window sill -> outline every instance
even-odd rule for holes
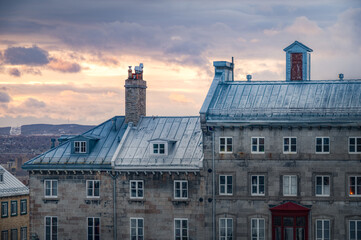
[[[10,217],[14,217],[18,216],[18,214],[11,214]]]
[[[147,200],[146,199],[142,198],[128,198],[128,202],[130,203],[135,202],[143,203]]]
[[[85,201],[84,202],[87,204],[100,204],[101,200],[100,198],[87,198],[83,200]]]
[[[190,199],[174,199],[174,198],[170,201],[175,205],[183,204],[188,205],[190,203]]]
[[[24,213],[20,213],[20,215],[26,215],[27,213],[28,212]]]
[[[51,202],[58,203],[59,200],[61,200],[57,197],[49,198],[51,197],[46,197],[42,199],[44,203]]]

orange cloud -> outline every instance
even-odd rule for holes
[[[193,100],[188,98],[184,95],[175,93],[173,93],[169,95],[169,99],[174,102],[183,103],[192,103],[193,101]]]
[[[49,64],[48,65],[49,68],[55,71],[57,71],[67,73],[76,73],[81,71],[81,67],[79,64],[75,63],[73,63],[59,59],[52,58]]]

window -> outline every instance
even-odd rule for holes
[[[252,177],[251,175],[252,188],[252,192],[251,190],[252,195],[256,195],[263,196],[265,195],[265,176],[259,175],[253,175]]]
[[[328,176],[316,176],[316,196],[330,196],[330,177]]]
[[[187,199],[188,197],[188,181],[182,180],[178,180],[174,181],[174,198],[177,199]]]
[[[222,240],[232,240],[233,238],[233,219],[231,218],[220,218],[219,221],[219,239]]]
[[[349,195],[352,196],[361,196],[361,176],[353,176],[349,177]]]
[[[231,175],[220,175],[219,178],[219,194],[222,195],[231,195],[233,194],[232,177]]]
[[[297,176],[295,175],[286,175],[284,176],[283,177],[283,195],[286,196],[297,196]]]
[[[264,142],[265,144],[265,138],[263,137],[252,137],[252,150],[251,148],[252,153],[264,153],[265,151]]]
[[[44,183],[45,193],[45,197],[57,197],[58,187],[58,181],[56,180],[45,180]]]
[[[232,153],[233,149],[232,144],[232,137],[220,137],[219,140],[219,152],[222,153]]]
[[[178,218],[174,219],[174,239],[177,240],[188,240],[188,219],[187,219]]]
[[[88,180],[86,181],[87,191],[87,197],[98,197],[100,196],[99,191],[100,185],[100,181],[98,180]]]
[[[2,218],[7,217],[8,217],[8,202],[2,202],[1,205],[1,216]]]
[[[262,218],[252,218],[251,221],[251,235],[252,233],[251,239],[254,240],[264,240],[265,238],[265,220]]]
[[[8,230],[5,230],[1,232],[1,239],[9,240],[8,239]]]
[[[144,196],[144,187],[143,180],[131,180],[130,183],[130,197],[133,198],[143,198]]]
[[[91,240],[99,240],[100,238],[100,218],[94,217],[89,217],[88,219],[87,217],[87,222],[88,230],[87,234],[88,238],[86,239]]]
[[[86,141],[74,141],[74,153],[86,153],[87,149],[86,148]]]
[[[130,218],[130,240],[143,240],[144,238],[144,219],[142,218]]]
[[[320,220],[316,220],[316,240],[330,240],[330,220],[324,220],[318,219]]]
[[[329,153],[330,149],[330,144],[329,137],[316,137],[316,153]]]
[[[360,240],[361,238],[361,220],[350,220],[349,223],[349,239],[352,240]]]
[[[361,137],[350,137],[349,140],[349,153],[361,153]]]
[[[58,222],[58,221],[57,217],[45,217],[45,240],[57,240]]]
[[[166,154],[165,147],[165,143],[153,143],[153,154],[159,155],[163,155]]]
[[[11,216],[17,216],[18,214],[17,203],[16,199],[15,201],[11,201]]]
[[[11,229],[11,240],[18,240],[18,229]]]
[[[20,234],[20,239],[23,240],[27,240],[27,227],[21,227]]]
[[[22,199],[20,202],[20,214],[22,215],[27,214],[27,201],[26,199]]]
[[[285,153],[295,153],[297,152],[297,148],[296,145],[297,141],[296,137],[285,137],[283,138],[284,142],[284,146],[283,151]]]
[[[0,183],[4,182],[3,181],[3,173],[0,173]]]

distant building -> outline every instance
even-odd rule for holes
[[[0,196],[1,210],[0,227],[1,239],[21,239],[19,240],[29,239],[29,189],[10,173],[7,170],[0,166]]]

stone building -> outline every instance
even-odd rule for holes
[[[22,240],[29,239],[29,211],[28,213],[29,205],[29,189],[23,184],[14,176],[9,172],[0,165],[0,200],[1,206],[0,229],[1,234],[0,239],[9,240],[7,239]]]

